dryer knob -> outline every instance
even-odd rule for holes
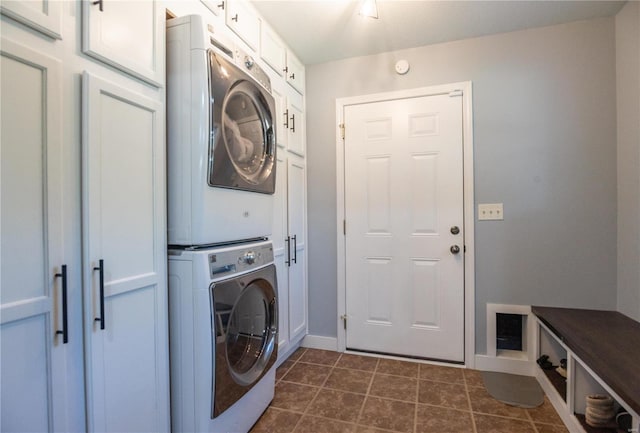
[[[254,60],[251,56],[245,56],[244,62],[246,67],[249,69],[251,69],[254,65],[255,61]]]

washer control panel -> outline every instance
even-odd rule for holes
[[[210,277],[218,279],[222,276],[249,271],[274,261],[273,248],[271,243],[248,245],[244,247],[240,246],[230,250],[224,250],[208,254],[208,260]]]

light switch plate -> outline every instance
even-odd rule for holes
[[[503,203],[490,203],[486,204],[478,204],[478,220],[503,220]]]

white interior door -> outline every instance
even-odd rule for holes
[[[464,362],[464,269],[462,99],[460,94],[442,94],[346,106],[344,110],[345,134],[346,298],[347,325],[346,348],[460,362]]]

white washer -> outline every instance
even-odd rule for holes
[[[169,282],[172,432],[247,432],[268,406],[274,395],[275,377],[275,363],[277,356],[277,286],[272,244],[269,240],[200,250],[169,249]]]

